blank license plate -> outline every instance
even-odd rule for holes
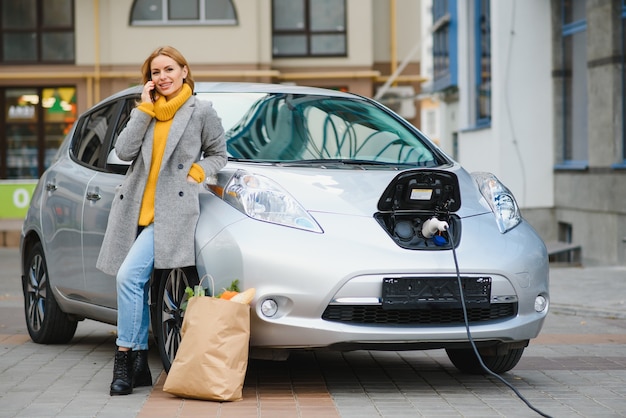
[[[461,300],[457,278],[384,278],[382,286],[382,308],[391,310],[410,309],[438,309],[461,308]],[[491,295],[491,277],[462,277],[461,281],[466,302],[466,307],[470,308],[481,307],[489,307]]]

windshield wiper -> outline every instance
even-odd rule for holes
[[[336,158],[338,159],[314,159],[292,160],[281,161],[277,160],[257,159],[229,157],[229,161],[261,164],[287,166],[310,166],[333,167],[357,167],[372,166],[381,167],[414,167],[414,164],[395,162],[374,161],[370,160],[352,159]]]
[[[315,165],[338,165],[382,165],[386,166],[391,165],[397,165],[394,163],[368,160],[350,159],[306,159],[302,160],[284,161],[280,163],[283,165],[304,165],[308,164]]]
[[[266,164],[270,164],[274,165],[280,163],[280,161],[273,160],[255,159],[246,158],[228,157],[228,161],[239,162],[249,163]]]

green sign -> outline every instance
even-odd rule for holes
[[[36,181],[7,181],[5,182],[0,182],[0,219],[17,219],[24,218],[28,209],[33,192],[37,183]]]

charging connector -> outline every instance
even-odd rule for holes
[[[447,222],[439,220],[437,217],[432,217],[423,223],[421,231],[424,238],[429,238],[433,237],[436,233],[441,232],[448,231],[449,225]]]

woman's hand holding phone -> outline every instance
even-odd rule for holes
[[[148,80],[144,85],[141,97],[142,102],[155,102],[158,97],[156,95],[156,89],[155,84],[152,80]]]

